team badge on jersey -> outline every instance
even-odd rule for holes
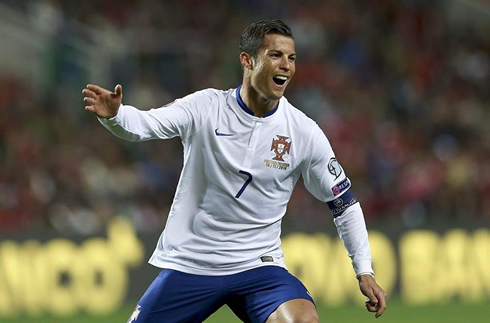
[[[291,143],[286,140],[290,138],[289,137],[277,135],[278,139],[274,139],[272,140],[271,151],[275,151],[274,152],[276,156],[272,159],[275,160],[280,161],[284,161],[283,156],[287,153],[289,154]]]
[[[290,164],[285,162],[284,158],[287,153],[289,155],[292,141],[288,141],[289,137],[280,135],[276,135],[277,139],[272,138],[272,143],[270,151],[272,151],[275,155],[271,160],[267,160],[269,159],[264,160],[266,164],[266,167],[274,168],[284,170],[288,168]]]

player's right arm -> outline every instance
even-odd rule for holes
[[[199,91],[157,109],[145,110],[140,110],[132,106],[122,104],[122,87],[117,84],[114,93],[100,87],[93,85],[89,85],[82,92],[85,96],[84,100],[87,105],[85,109],[96,115],[103,126],[120,138],[130,141],[141,141],[155,139],[168,139],[178,136],[184,139],[197,132],[207,120],[211,109],[208,108],[213,104],[215,97],[212,90],[207,90]]]

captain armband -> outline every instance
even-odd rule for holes
[[[328,207],[329,207],[333,217],[335,218],[342,215],[345,210],[349,207],[353,205],[358,202],[354,195],[353,194],[349,188],[345,193],[335,199],[331,201],[327,202]]]

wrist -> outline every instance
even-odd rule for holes
[[[356,275],[356,278],[360,281],[367,279],[371,279],[371,278],[375,280],[375,277],[373,273],[369,272],[362,272],[364,273],[359,273],[361,274]]]

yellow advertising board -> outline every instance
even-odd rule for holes
[[[43,243],[36,240],[0,240],[0,317],[31,316],[51,315],[56,316],[70,316],[82,311],[97,315],[116,311],[127,302],[134,303],[141,295],[130,294],[128,287],[133,280],[144,290],[141,271],[148,266],[145,258],[147,253],[152,251],[157,237],[152,237],[145,246],[129,222],[123,218],[117,218],[108,228],[107,237],[90,238],[78,243],[66,238],[55,237]],[[455,229],[440,234],[430,230],[415,230],[407,231],[397,238],[390,238],[380,231],[369,231],[369,237],[373,258],[373,265],[377,279],[391,297],[397,296],[409,304],[432,304],[446,302],[456,299],[463,301],[482,301],[490,298],[490,229],[467,230]],[[331,306],[338,306],[346,303],[363,301],[349,258],[339,238],[322,233],[311,234],[292,233],[282,238],[287,268],[304,283],[316,301]]]

